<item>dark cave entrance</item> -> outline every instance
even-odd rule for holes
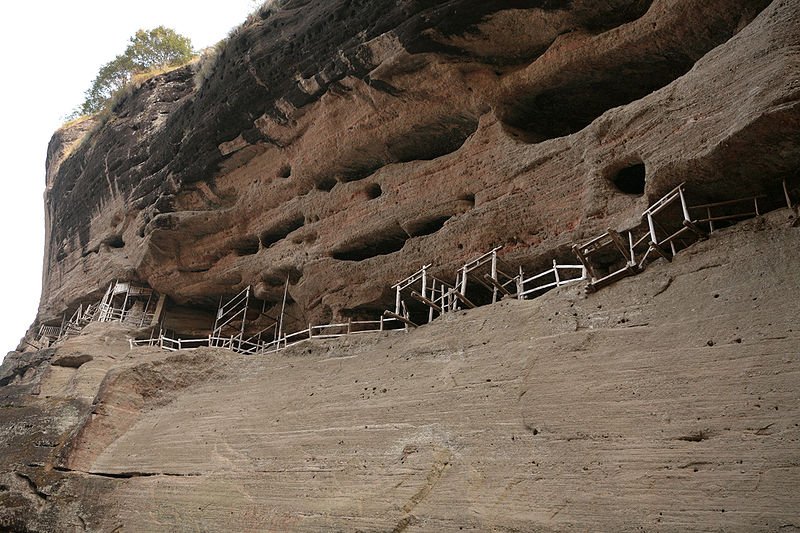
[[[639,163],[626,167],[618,171],[611,179],[616,188],[623,193],[627,194],[640,196],[644,194],[646,179],[646,169],[644,163]]]

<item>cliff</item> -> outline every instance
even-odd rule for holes
[[[417,330],[385,332],[331,341],[308,341],[275,355],[247,357],[217,348],[170,353],[151,348],[129,349],[120,326],[95,324],[37,362],[28,353],[9,357],[19,365],[0,369],[0,524],[17,531],[154,531],[158,530],[259,531],[783,531],[800,526],[797,383],[800,374],[796,252],[800,243],[800,230],[785,211],[716,234],[666,262],[586,297],[580,287],[564,287],[532,301],[509,301],[447,316]]]
[[[268,310],[280,303],[289,276],[290,313],[297,325],[349,318],[373,318],[392,302],[387,286],[425,264],[434,263],[437,275],[448,278],[465,261],[498,245],[508,262],[532,267],[570,255],[569,246],[608,227],[623,228],[661,194],[685,180],[699,202],[766,193],[780,204],[780,182],[798,169],[798,11],[795,2],[582,1],[563,5],[538,2],[288,2],[255,15],[233,35],[214,60],[152,79],[119,103],[112,114],[81,137],[68,129],[55,135],[48,155],[46,270],[38,322],[54,323],[83,303],[97,301],[112,279],[140,281],[169,296],[179,320],[171,328],[190,335],[211,327],[218,300],[251,285]],[[637,175],[632,184],[618,178],[627,167]]]
[[[285,0],[256,11],[217,51],[198,62],[147,80],[124,94],[109,112],[65,127],[54,135],[47,153],[45,278],[37,318],[19,351],[10,353],[0,368],[0,531],[288,530],[433,531],[445,530],[584,531],[786,530],[800,528],[798,485],[798,271],[800,177],[800,2],[793,0],[439,1]],[[604,231],[642,228],[642,212],[682,182],[693,206],[748,197],[755,212],[701,223],[708,239],[681,238],[640,264],[623,265],[631,276],[593,293],[584,281],[557,288],[533,300],[510,300],[444,314],[422,327],[302,342],[277,353],[247,355],[213,347],[168,352],[131,342],[166,329],[176,336],[208,338],[220,302],[252,286],[253,330],[269,326],[279,314],[284,333],[326,322],[371,319],[394,307],[393,283],[429,263],[429,275],[449,281],[465,262],[496,247],[503,264],[533,272],[576,260],[573,248]],[[132,282],[164,305],[155,332],[114,322],[90,322],[79,332],[40,350],[36,333],[99,301],[112,281]],[[620,259],[598,253],[599,269],[613,270]]]

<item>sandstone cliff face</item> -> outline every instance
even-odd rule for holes
[[[800,4],[795,0],[445,1],[288,0],[255,15],[233,35],[213,65],[193,65],[149,80],[117,104],[110,116],[87,120],[56,132],[47,154],[45,279],[37,323],[53,323],[82,303],[95,302],[112,279],[139,281],[170,297],[166,326],[180,333],[208,333],[218,299],[252,285],[267,310],[281,300],[287,278],[290,301],[287,329],[333,318],[374,317],[390,304],[389,284],[429,262],[445,278],[466,260],[500,244],[505,261],[528,268],[571,258],[570,245],[608,228],[631,228],[651,202],[682,181],[697,202],[766,194],[762,210],[778,207],[784,178],[797,196],[800,161]],[[637,275],[587,297],[576,284],[531,301],[512,301],[445,316],[419,329],[300,344],[276,355],[249,357],[211,348],[175,353],[129,348],[130,329],[95,322],[54,349],[10,354],[0,368],[0,531],[219,530],[505,531],[774,530],[800,527],[798,482],[798,216],[786,208],[718,233]]]
[[[129,350],[120,326],[96,323],[52,352],[10,355],[0,370],[0,529],[19,531],[618,531],[782,531],[800,527],[799,398],[797,255],[800,233],[793,214],[784,210],[721,232],[640,274],[586,297],[580,287],[564,287],[533,301],[509,301],[449,315],[417,330],[379,333],[334,341],[310,341],[272,356],[247,357],[217,349],[170,354],[147,348]]]
[[[571,243],[604,228],[629,226],[652,199],[685,180],[700,199],[722,199],[746,194],[777,193],[780,181],[800,167],[799,61],[800,15],[797,2],[646,0],[551,2],[534,1],[316,1],[290,0],[253,18],[231,38],[207,79],[196,86],[193,66],[150,80],[117,106],[112,117],[83,137],[71,129],[55,135],[49,152],[47,203],[48,231],[39,322],[54,321],[83,301],[96,300],[111,279],[139,280],[170,296],[185,324],[210,324],[217,300],[252,284],[267,307],[280,301],[286,277],[290,280],[291,315],[299,325],[339,317],[373,317],[388,304],[386,286],[426,263],[434,264],[448,278],[462,261],[500,244],[508,261],[531,266],[565,255]],[[633,165],[645,173],[644,191],[616,187],[616,172]]]

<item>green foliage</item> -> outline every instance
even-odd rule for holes
[[[190,39],[179,34],[171,29],[160,26],[150,30],[140,30],[132,37],[125,52],[101,67],[90,89],[86,91],[84,103],[76,110],[75,115],[90,115],[104,110],[115,94],[131,82],[134,76],[153,70],[177,66],[185,63],[192,59],[194,53]]]
[[[123,55],[125,58],[129,59],[136,71],[141,72],[151,68],[160,68],[182,64],[190,60],[193,56],[192,42],[189,38],[182,36],[171,29],[161,26],[148,31],[140,30],[131,38],[131,42]]]

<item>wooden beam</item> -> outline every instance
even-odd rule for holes
[[[477,306],[466,298],[465,296],[458,291],[452,289],[451,293],[466,306],[469,308],[476,308]]]
[[[391,311],[384,311],[384,316],[396,319],[404,323],[409,326],[414,327],[419,327],[419,326],[401,315],[398,314]]]
[[[612,229],[608,227],[607,232],[609,237],[614,245],[621,254],[626,260],[631,261],[631,258],[627,258],[627,253],[626,246],[619,233]]]
[[[509,291],[500,283],[496,280],[489,274],[484,274],[484,278],[495,288],[507,296],[513,296],[513,294]]]
[[[435,310],[441,314],[442,312],[442,308],[432,301],[415,291],[411,291],[411,297]]]
[[[594,279],[597,277],[591,264],[585,256],[581,247],[577,245],[573,245],[572,248],[573,251],[579,261],[586,270],[590,280]]]
[[[695,225],[692,221],[688,220],[684,220],[683,225],[691,231],[695,233],[699,238],[703,239],[707,239],[707,234],[702,230]]]
[[[159,323],[165,304],[166,300],[166,294],[159,294],[159,299],[157,303],[155,311],[150,325],[154,326]]]
[[[792,209],[793,207],[791,199],[787,185],[787,181],[785,177],[782,181],[782,186],[786,202],[789,209]]]
[[[671,262],[672,259],[667,254],[661,246],[653,242],[651,242],[649,246],[649,249],[653,251],[658,255],[670,262]]]

